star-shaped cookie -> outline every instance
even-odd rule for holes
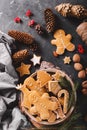
[[[30,60],[32,61],[34,66],[38,64],[40,64],[41,56],[38,56],[34,54],[32,59]]]
[[[19,73],[21,78],[23,75],[30,74],[30,70],[29,70],[31,66],[30,64],[25,64],[22,62],[20,67],[16,68],[16,69]]]
[[[64,60],[64,64],[69,64],[71,61],[70,57],[66,56],[65,57],[63,60]]]

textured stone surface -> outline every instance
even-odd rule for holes
[[[43,36],[38,35],[34,28],[31,28],[27,26],[29,20],[32,19],[33,19],[38,23],[44,27],[45,27],[44,14],[44,10],[47,8],[51,8],[56,15],[57,17],[57,29],[61,28],[65,30],[66,32],[71,34],[73,38],[72,41],[76,46],[80,43],[84,45],[85,48],[87,48],[75,31],[77,26],[83,21],[71,18],[65,18],[59,15],[54,9],[54,7],[62,2],[70,2],[73,4],[81,4],[87,7],[87,0],[0,0],[0,30],[7,33],[10,29],[14,29],[31,33],[35,38],[38,43],[39,48],[37,52],[35,53],[42,56],[42,60],[47,60],[45,61],[51,62],[57,66],[58,66],[71,76],[73,79],[80,82],[81,81],[77,78],[77,74],[73,67],[73,62],[70,63],[72,64],[66,65],[63,62],[63,60],[64,56],[68,56],[72,57],[74,53],[75,52],[71,53],[66,51],[64,54],[64,55],[58,57],[54,57],[52,51],[55,50],[55,47],[50,44],[51,39],[53,38],[52,34],[46,34],[42,37]],[[82,61],[82,62],[86,67],[87,65],[87,59],[86,61],[87,56],[87,52],[84,53],[86,54],[81,55]],[[25,12],[29,9],[32,11],[33,15],[31,18],[26,17],[25,14]],[[24,22],[18,24],[14,22],[14,18],[16,17],[19,16],[22,20]],[[81,97],[81,94],[79,98],[80,99],[83,101]],[[33,69],[33,70],[34,71],[36,68]],[[83,102],[83,106],[85,103]],[[74,51],[77,52],[77,51],[78,50]],[[85,107],[84,109],[86,109]],[[81,109],[82,111],[82,108]]]

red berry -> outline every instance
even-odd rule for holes
[[[21,22],[21,18],[20,17],[16,17],[15,19],[14,17],[14,21],[17,23],[20,23]]]
[[[33,13],[29,10],[27,10],[25,15],[28,17],[30,17],[32,14]]]
[[[78,52],[82,54],[84,53],[84,49],[82,45],[80,44],[78,44]]]
[[[28,27],[29,26],[31,27],[35,25],[35,21],[34,20],[30,20],[28,23]]]

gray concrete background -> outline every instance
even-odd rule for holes
[[[42,60],[47,60],[45,61],[51,62],[57,66],[61,67],[69,76],[70,74],[73,80],[74,78],[74,81],[78,81],[80,82],[82,81],[77,78],[77,72],[74,70],[72,61],[71,64],[67,65],[63,63],[63,58],[66,56],[70,56],[72,59],[73,54],[77,52],[77,50],[71,53],[67,51],[65,51],[64,55],[60,56],[56,58],[53,56],[52,51],[55,50],[55,47],[50,44],[51,39],[53,38],[52,34],[48,35],[48,34],[43,37],[39,36],[35,30],[36,29],[31,28],[27,26],[28,22],[30,19],[25,16],[25,12],[29,9],[32,11],[33,15],[31,18],[32,19],[33,19],[38,23],[45,27],[44,14],[44,10],[47,8],[51,8],[55,14],[57,18],[57,28],[55,29],[59,29],[61,28],[65,30],[68,35],[68,33],[72,34],[72,41],[76,46],[76,48],[78,44],[82,44],[84,46],[85,50],[85,54],[81,55],[82,63],[86,68],[87,64],[87,46],[85,46],[85,45],[77,34],[75,30],[76,30],[76,27],[84,20],[78,20],[74,18],[65,18],[59,15],[54,9],[54,7],[62,2],[70,2],[73,4],[81,4],[87,7],[87,0],[0,0],[0,30],[7,33],[10,29],[14,29],[31,33],[35,38],[38,44],[39,48],[36,54],[38,54],[42,56]],[[84,114],[85,113],[84,109],[87,112],[86,108],[83,106],[87,106],[87,102],[84,102],[83,98],[84,98],[80,92],[79,95],[79,105],[81,101],[84,104],[81,104],[81,110]],[[14,22],[14,18],[17,16],[21,17],[21,18],[23,22],[22,24],[18,24]],[[34,70],[38,67],[34,67],[31,72],[36,71]],[[23,45],[20,45],[20,49],[21,47]]]

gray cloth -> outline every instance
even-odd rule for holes
[[[17,73],[16,73],[14,68],[12,64],[11,54],[11,50],[12,50],[14,46],[13,44],[12,46],[14,39],[5,34],[0,31],[0,130],[19,130],[20,128],[18,127],[27,125],[27,121],[25,117],[20,111],[15,104],[16,104],[17,96],[16,86],[18,79]]]

